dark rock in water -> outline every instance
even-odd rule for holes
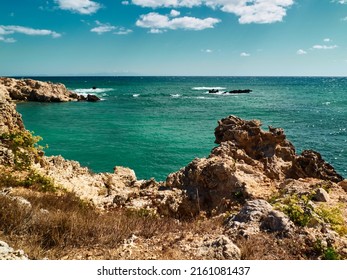
[[[253,91],[249,89],[238,89],[236,90],[232,90],[228,92],[234,94],[243,93],[249,93]]]
[[[76,93],[74,92],[70,92],[69,98],[70,96],[70,98],[79,100],[80,96]]]
[[[94,90],[98,88],[95,86],[92,87],[93,91]]]
[[[100,98],[95,95],[88,94],[86,100],[90,102],[95,102],[100,100]]]
[[[83,95],[79,95],[78,97],[78,101],[87,101],[87,97]]]
[[[207,92],[212,93],[217,93],[220,91],[216,89],[212,89]]]

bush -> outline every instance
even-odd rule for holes
[[[278,208],[286,214],[287,214],[291,221],[295,224],[303,227],[307,225],[308,225],[312,218],[312,214],[313,208],[307,203],[311,200],[308,196],[304,195],[292,195],[292,196],[285,198],[280,204],[274,205]]]
[[[5,144],[9,149],[11,149],[14,155],[14,160],[15,166],[14,166],[16,170],[25,170],[30,168],[32,159],[36,160],[40,158],[43,154],[43,148],[37,144],[42,138],[38,136],[34,136],[33,133],[26,130],[22,131],[23,130],[17,130],[10,133],[5,133],[0,136],[1,142]]]
[[[320,205],[315,211],[324,221],[325,222],[330,224],[332,229],[338,233],[339,235],[343,235],[347,234],[347,227],[342,214],[341,207],[337,206],[333,207],[323,206],[325,205]]]
[[[45,192],[55,192],[57,188],[54,183],[53,179],[47,176],[39,174],[39,173],[32,169],[24,172],[13,172],[9,169],[0,168],[0,188],[19,187],[31,188],[29,189]]]

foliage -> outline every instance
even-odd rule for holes
[[[293,221],[296,225],[300,226],[304,226],[308,225],[312,218],[312,212],[313,210],[311,206],[309,205],[310,197],[309,197],[305,195],[299,195],[295,194],[291,196],[284,199],[281,204],[274,205],[278,208],[286,214],[287,214],[291,221]]]
[[[328,207],[329,206],[320,205],[315,211],[324,221],[325,222],[330,224],[332,229],[341,235],[343,235],[347,234],[347,227],[344,220],[343,215],[341,210],[342,206]]]
[[[9,149],[13,151],[14,157],[15,168],[18,170],[26,170],[30,167],[32,159],[38,159],[43,153],[43,148],[36,143],[43,139],[39,136],[34,136],[33,133],[26,130],[17,130],[10,133],[5,133],[0,136],[1,142],[8,146]]]
[[[325,246],[323,245],[322,240],[318,239],[314,245],[314,248],[316,252],[320,255],[323,260],[338,260],[342,259],[340,255],[335,249],[332,245]]]
[[[50,177],[43,175],[32,169],[21,173],[16,172],[12,172],[8,170],[1,168],[0,171],[0,187],[2,188],[17,187],[21,187],[30,188],[34,190],[45,192],[56,192],[56,187],[53,180]]]

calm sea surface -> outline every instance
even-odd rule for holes
[[[43,137],[41,145],[48,144],[47,155],[61,155],[68,159],[76,160],[96,172],[111,172],[115,165],[127,166],[135,170],[138,178],[142,179],[154,177],[158,180],[164,180],[169,173],[176,171],[187,164],[196,157],[206,157],[214,146],[214,130],[218,120],[231,114],[247,119],[261,119],[264,130],[269,125],[284,128],[288,138],[300,152],[304,149],[315,149],[343,175],[347,178],[347,78],[285,77],[34,77],[39,80],[64,83],[69,89],[81,94],[92,93],[102,98],[102,102],[92,103],[87,102],[53,103],[21,103],[17,105],[18,110],[23,116],[26,128]],[[253,93],[233,95],[221,92],[234,89],[252,89]],[[208,94],[210,88],[220,89],[220,93]]]

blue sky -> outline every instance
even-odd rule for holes
[[[0,0],[0,76],[49,75],[221,75],[230,76],[246,75],[347,76],[347,0],[127,0]]]

